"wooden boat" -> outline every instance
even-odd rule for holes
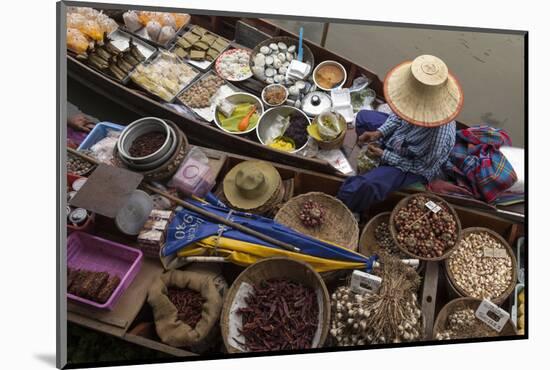
[[[344,176],[325,161],[275,150],[261,144],[254,138],[228,134],[218,129],[214,125],[201,120],[193,116],[181,114],[143,92],[117,82],[89,67],[73,57],[67,55],[68,76],[113,102],[140,115],[150,115],[172,120],[185,132],[192,144],[208,147],[237,154],[249,156],[294,167],[328,174],[338,177]],[[281,36],[298,37],[266,20],[254,18],[244,18],[201,15],[192,15],[191,23],[199,25],[233,41],[234,46],[252,48],[260,42],[270,37]],[[310,41],[304,40],[313,53],[316,61],[335,60],[342,64],[347,70],[348,78],[345,86],[349,86],[355,78],[363,75],[371,80],[370,87],[376,91],[378,103],[383,103],[383,83],[375,73]],[[481,201],[446,195],[447,200],[455,204],[464,204],[491,212],[508,212],[510,217],[523,217],[523,205],[497,208]],[[347,133],[345,142],[342,149],[354,168],[358,149],[355,131],[351,128]],[[245,81],[233,84],[246,91],[259,95],[265,85],[252,78]],[[468,127],[459,122],[458,127]]]
[[[109,312],[98,312],[70,303],[68,307],[68,321],[107,334],[116,336],[128,342],[179,357],[194,356],[198,354],[182,349],[169,346],[161,342],[156,333],[151,309],[146,302],[147,288],[152,280],[164,271],[159,260],[145,258],[142,268],[135,281],[123,295],[114,310]],[[423,284],[419,295],[426,324],[427,334],[431,333],[436,315],[443,305],[453,298],[453,292],[446,286],[447,282],[439,270],[442,265],[437,262],[428,262],[422,274],[424,275]],[[313,191],[321,191],[334,196],[343,180],[341,177],[316,172],[272,162],[285,181],[292,183],[292,192],[294,196]],[[522,221],[514,221],[497,214],[490,214],[472,209],[466,205],[455,205],[454,207],[464,228],[477,226],[490,228],[502,236],[513,246],[516,239],[524,234],[524,225]],[[226,173],[238,163],[253,158],[205,148],[201,148],[207,155],[212,169],[217,175],[217,182],[219,185]],[[116,232],[112,224],[105,223],[96,225],[95,231],[98,235],[130,246],[135,245],[135,240]],[[366,216],[367,220],[379,213],[392,210],[395,205],[408,194],[403,192],[395,192],[386,200],[370,210]],[[221,271],[229,285],[243,268],[229,264],[221,264]],[[223,356],[219,351],[207,355],[218,357]],[[512,302],[504,302],[503,307],[507,308]]]

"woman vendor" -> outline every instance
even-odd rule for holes
[[[367,143],[367,156],[380,160],[379,166],[364,174],[350,177],[341,187],[337,196],[354,212],[362,212],[372,205],[385,199],[389,193],[418,182],[425,183],[438,176],[455,143],[456,126],[454,120],[461,110],[463,103],[463,92],[458,82],[441,59],[430,55],[422,55],[411,61],[404,62],[393,68],[388,74],[384,82],[384,96],[393,113],[389,115],[381,112],[364,110],[357,113],[356,122],[359,144]]]

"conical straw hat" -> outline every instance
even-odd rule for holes
[[[425,127],[435,127],[448,123],[457,117],[463,105],[463,94],[461,86],[455,77],[451,74],[443,61],[435,56],[427,55],[418,56],[414,61],[406,61],[393,68],[387,75],[384,82],[384,94],[387,102],[395,113],[408,122]]]

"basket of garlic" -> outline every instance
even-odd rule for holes
[[[503,303],[514,290],[517,273],[517,265],[515,257],[511,248],[502,236],[490,229],[479,227],[473,227],[462,230],[461,239],[458,246],[445,261],[445,272],[451,288],[460,296],[482,299],[486,298],[497,304]]]
[[[434,323],[433,332],[434,339],[439,340],[481,338],[516,335],[517,333],[511,320],[507,321],[500,332],[498,332],[480,320],[475,316],[475,312],[481,303],[480,299],[465,297],[467,298],[458,298],[451,301],[444,306],[439,313]]]
[[[383,280],[378,292],[355,293],[349,286],[341,286],[331,295],[331,318],[330,337],[333,344],[337,346],[350,346],[376,344],[409,342],[423,340],[425,336],[425,323],[420,306],[418,302],[417,293],[421,280],[416,271],[403,263],[398,259],[383,252],[380,255],[380,268],[377,272]]]

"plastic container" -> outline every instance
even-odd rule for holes
[[[99,309],[112,310],[120,297],[129,286],[137,275],[140,270],[143,256],[141,251],[124,245],[82,232],[74,232],[67,238],[67,263],[68,267],[76,269],[84,269],[99,272],[106,272],[112,275],[118,276],[121,280],[119,284],[106,302],[102,304],[68,293],[67,294],[68,299]]]
[[[524,279],[525,274],[525,270],[524,253],[525,255],[524,246],[524,237],[520,237],[517,242],[516,249],[516,253],[518,269],[518,281],[520,284],[524,284],[525,278]]]
[[[91,212],[90,211],[90,215],[84,224],[79,226],[76,226],[67,222],[67,229],[68,235],[75,231],[81,231],[90,232],[94,230],[95,226],[95,213]],[[71,174],[67,174],[67,185],[71,188],[74,181],[83,177]]]
[[[202,198],[211,190],[215,184],[214,176],[209,166],[209,165],[190,157],[189,156],[179,168],[171,180],[173,185],[179,190],[189,196],[192,195]]]
[[[89,149],[95,144],[101,140],[106,137],[109,129],[117,131],[122,131],[124,128],[124,126],[109,122],[98,122],[95,126],[86,137],[82,142],[78,148],[79,151]]]
[[[115,217],[115,223],[119,230],[125,234],[134,236],[139,234],[140,231],[146,222],[153,208],[153,202],[150,196],[145,192],[141,190],[135,190],[130,197],[127,203],[119,211]]]

